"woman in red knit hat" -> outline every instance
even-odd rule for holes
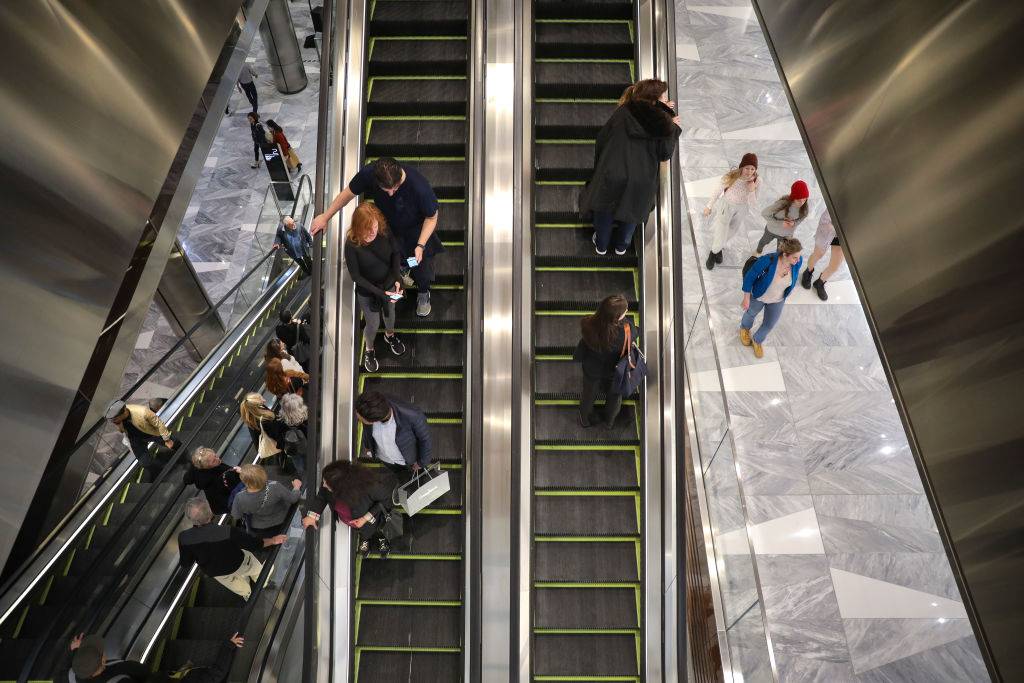
[[[780,198],[762,211],[762,215],[766,220],[766,226],[763,234],[758,243],[754,256],[760,257],[764,248],[770,242],[780,237],[793,237],[796,227],[807,217],[809,192],[807,184],[803,180],[798,180],[793,183],[789,194]]]
[[[722,249],[724,244],[735,232],[741,223],[746,212],[753,212],[761,181],[757,173],[758,159],[754,153],[745,153],[738,166],[730,171],[722,177],[720,186],[716,193],[709,201],[703,212],[705,217],[710,216],[714,210],[712,229],[712,243],[706,262],[707,269],[712,270],[714,265],[722,263],[723,257]]]

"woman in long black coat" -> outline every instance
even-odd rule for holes
[[[636,227],[646,219],[654,207],[658,185],[659,164],[671,158],[681,131],[678,118],[672,108],[675,104],[667,100],[668,84],[657,79],[645,79],[627,88],[620,101],[618,107],[598,134],[596,142],[594,171],[580,198],[580,211],[584,215],[592,214],[594,229],[593,240],[597,254],[604,255],[612,241],[617,255],[625,255]]]

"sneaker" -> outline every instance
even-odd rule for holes
[[[595,231],[592,236],[592,242],[594,246],[595,251],[598,255],[602,255],[602,256],[607,254],[607,250],[600,250],[597,246],[597,236]]]
[[[365,558],[369,555],[370,547],[369,540],[363,539],[360,543],[357,550],[358,554]]]
[[[810,289],[811,285],[811,280],[813,273],[813,269],[806,269],[802,275],[801,280],[801,285],[806,289]]]
[[[813,284],[814,288],[815,289],[820,300],[824,301],[828,301],[828,295],[825,288],[825,283],[820,279],[815,280]]]
[[[751,334],[749,330],[744,328],[740,328],[739,332],[739,336],[741,343],[745,346],[751,346],[752,342]]]
[[[705,263],[707,269],[710,270],[714,269],[715,264],[719,262],[714,252],[709,252],[708,256]]]
[[[384,337],[386,342],[395,356],[402,356],[406,351],[406,347],[402,341],[398,338],[396,334],[388,335],[386,333]]]
[[[259,167],[259,164],[255,162],[251,164],[250,163],[250,168],[255,169]]]
[[[411,275],[411,271],[405,270],[401,272],[400,277],[403,287],[407,289],[415,286],[415,283]]]
[[[581,413],[578,413],[579,424],[584,428],[588,428],[594,425],[594,421],[593,416],[585,416]]]
[[[720,250],[714,254],[716,263],[718,264],[722,264],[724,259],[724,250]]]
[[[374,349],[366,349],[364,352],[362,364],[366,372],[371,373],[376,372],[379,368],[379,363],[376,358]]]
[[[416,315],[420,317],[425,317],[430,315],[432,309],[430,299],[430,292],[422,292],[417,295],[417,300]]]
[[[627,248],[620,249],[616,248],[615,249],[615,254],[618,256],[623,256],[627,253]]]
[[[754,355],[757,359],[763,358],[764,353],[763,352],[763,346],[755,341],[752,341],[752,344]]]
[[[381,536],[378,539],[378,551],[381,559],[387,559],[391,551],[391,544],[385,537]]]

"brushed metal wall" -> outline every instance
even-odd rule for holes
[[[855,0],[755,0],[756,5],[787,84],[872,323],[935,505],[944,520],[964,588],[975,609],[976,631],[988,642],[991,671],[1006,681],[1024,680],[1024,650],[1019,645],[1024,626],[1024,592],[1019,588],[1024,572],[1024,407],[1024,162],[1024,70],[1020,51],[1024,34],[1024,3],[992,0],[865,3]]]
[[[118,338],[133,300],[151,294],[159,277],[142,277],[147,265],[165,258],[171,243],[159,230],[168,199],[166,181],[198,103],[238,11],[241,0],[110,0],[100,3],[83,0],[24,0],[0,4],[0,118],[5,132],[0,138],[0,191],[4,247],[0,252],[0,286],[6,342],[0,351],[0,433],[4,433],[4,449],[0,464],[0,564],[4,561],[60,434],[76,432],[81,425],[67,424],[71,405],[90,399],[113,349],[124,342]],[[149,283],[150,291],[142,293],[139,282]]]

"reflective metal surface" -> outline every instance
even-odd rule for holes
[[[212,303],[179,243],[175,241],[160,280],[155,299],[177,337],[181,337],[202,319],[203,315],[212,307]],[[220,319],[216,316],[210,316],[200,328],[189,337],[189,342],[186,348],[195,360],[202,360],[216,345],[224,335],[225,329]]]
[[[851,0],[755,1],[788,90],[888,373],[930,497],[937,512],[979,640],[994,677],[1009,681],[1024,680],[1024,650],[1019,645],[1024,626],[1024,594],[1018,588],[1024,569],[1021,541],[1024,536],[1024,472],[1019,462],[1024,436],[1020,399],[1024,368],[1024,271],[1019,264],[1024,248],[1024,194],[1020,190],[1020,150],[1024,148],[1024,69],[1020,68],[1020,47],[1024,29],[1024,3],[994,0],[874,3],[869,5]]]
[[[143,278],[148,262],[160,262],[170,248],[174,231],[157,230],[162,219],[168,175],[238,10],[238,0],[182,1],[156,4],[119,1],[103,3],[27,1],[0,5],[0,60],[3,64],[0,105],[6,132],[0,144],[0,203],[5,211],[5,248],[0,259],[0,282],[5,292],[3,318],[9,341],[0,359],[0,371],[7,385],[19,387],[0,398],[0,419],[7,445],[0,494],[0,561],[5,559],[58,437],[73,442],[86,415],[87,404],[79,402],[74,418],[66,420],[74,401],[93,397],[109,357],[137,335],[139,317],[127,315],[138,302],[150,300],[157,283]],[[46,479],[55,483],[62,465]]]
[[[260,33],[276,87],[281,93],[290,94],[302,91],[308,83],[296,34],[287,0],[269,0],[260,28]]]

